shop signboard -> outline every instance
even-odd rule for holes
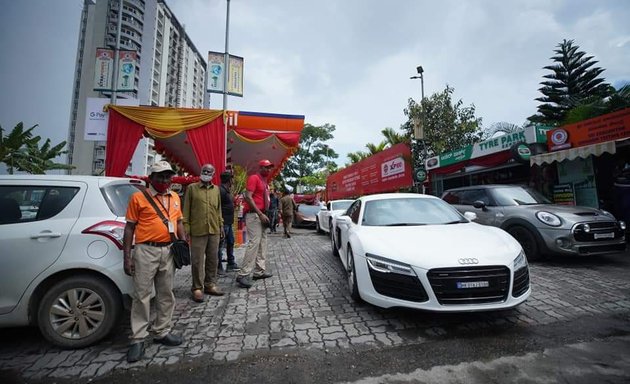
[[[571,205],[571,206],[575,205],[575,197],[572,183],[567,183],[563,184],[554,185],[553,190],[553,200],[555,204],[566,205]]]
[[[576,148],[630,137],[630,107],[622,110],[561,127],[547,131],[547,141],[549,151],[556,151],[571,148]]]
[[[411,151],[407,144],[401,143],[384,150],[329,176],[327,180],[327,199],[333,200],[370,194],[395,191],[402,188],[407,188],[413,186],[411,159]]]
[[[542,126],[531,126],[520,130],[495,137],[462,148],[454,151],[444,153],[427,159],[425,166],[429,170],[447,166],[464,161],[489,155],[511,149],[516,143],[536,143],[545,142],[547,138],[545,133],[551,128]]]

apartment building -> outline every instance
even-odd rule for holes
[[[200,108],[204,107],[206,68],[206,62],[186,33],[184,28],[163,0],[123,0],[120,42],[120,50],[136,50],[138,57],[135,72],[133,91],[117,92],[117,104],[129,103],[131,98],[137,105]],[[76,167],[72,174],[104,174],[106,142],[85,140],[86,103],[88,98],[111,98],[111,91],[94,91],[96,48],[115,49],[119,13],[119,0],[84,0],[78,46],[68,142],[68,162]],[[139,143],[127,171],[131,175],[145,175],[158,156],[153,149],[153,140],[147,137]]]

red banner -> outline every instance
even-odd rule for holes
[[[547,141],[549,151],[553,151],[571,148],[576,148],[599,143],[627,138],[630,137],[630,107],[622,110],[578,122],[547,131]]]
[[[354,197],[371,194],[396,191],[402,188],[407,188],[413,186],[411,152],[408,144],[403,143],[395,145],[388,149],[373,155],[338,172],[331,175],[327,178],[327,187],[326,191],[328,200],[333,200]]]

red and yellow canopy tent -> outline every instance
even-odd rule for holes
[[[272,177],[278,174],[287,159],[297,150],[302,129],[304,125],[304,115],[287,115],[238,111],[153,107],[136,107],[108,105],[109,115],[105,169],[106,176],[124,176],[129,162],[140,139],[145,136],[154,138],[156,150],[191,175],[198,175],[202,164],[212,163],[217,171],[214,182],[218,184],[218,175],[230,164],[240,165],[250,173],[256,170],[260,159],[269,159],[274,165]]]

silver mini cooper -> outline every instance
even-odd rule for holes
[[[529,260],[539,259],[548,254],[573,255],[590,255],[616,253],[625,251],[626,247],[625,233],[626,225],[623,221],[619,221],[611,214],[603,210],[587,207],[552,204],[549,200],[534,190],[526,187],[515,185],[479,185],[446,190],[441,198],[456,207],[460,212],[471,211],[477,214],[477,222],[501,228],[511,234],[522,246]]]

